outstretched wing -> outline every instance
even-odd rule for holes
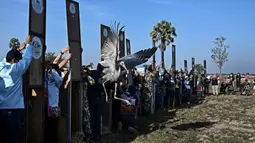
[[[131,69],[138,65],[142,64],[148,61],[151,56],[156,52],[157,48],[155,46],[154,48],[144,49],[146,50],[141,50],[131,55],[128,55],[119,59],[118,62],[122,62],[122,61],[124,62],[126,67],[128,68],[126,69]]]
[[[102,60],[103,61],[99,62],[102,66],[103,67],[103,71],[101,71],[105,74],[112,73],[117,69],[115,67],[116,63],[117,52],[117,46],[119,42],[119,31],[123,29],[124,27],[124,26],[119,29],[119,27],[120,23],[116,24],[116,21],[112,27],[111,25],[111,28],[109,32],[109,35],[105,41],[102,48],[101,55]]]

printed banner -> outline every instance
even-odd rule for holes
[[[145,67],[143,66],[139,66],[137,67],[136,68],[138,73],[141,74],[145,73]]]

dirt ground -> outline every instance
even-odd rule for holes
[[[139,120],[139,124],[141,128],[141,134],[135,135],[125,132],[117,132],[111,135],[104,137],[104,143],[251,143],[255,142],[255,98],[251,96],[250,97],[229,95],[222,95],[220,96],[210,96],[206,97],[204,101],[199,105],[194,106],[190,108],[186,108],[164,111],[159,111],[155,114],[148,117],[141,117]]]

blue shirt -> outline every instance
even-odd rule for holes
[[[186,89],[191,89],[190,85],[190,81],[189,80],[185,80],[184,83]]]
[[[12,64],[8,63],[5,58],[1,63],[0,61],[0,109],[24,109],[24,105],[23,88],[23,79],[22,75],[26,72],[30,65],[32,60],[32,46],[28,44],[27,44],[25,52],[24,51],[23,57],[18,63]]]
[[[58,107],[59,101],[59,89],[63,81],[62,77],[56,72],[57,71],[53,69],[52,72],[46,73],[46,77],[47,75],[46,80],[48,84],[48,105],[51,107]]]
[[[127,105],[127,103],[123,101],[121,101],[120,114],[123,115],[134,116],[136,112],[137,105],[139,101],[137,100],[139,100],[137,96],[138,95],[133,95],[128,92],[124,92],[126,93],[121,94],[121,98],[125,100],[128,100],[131,104],[132,105]]]

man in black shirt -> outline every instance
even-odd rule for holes
[[[212,80],[212,85],[213,95],[218,95],[218,80],[216,75],[213,75]]]

